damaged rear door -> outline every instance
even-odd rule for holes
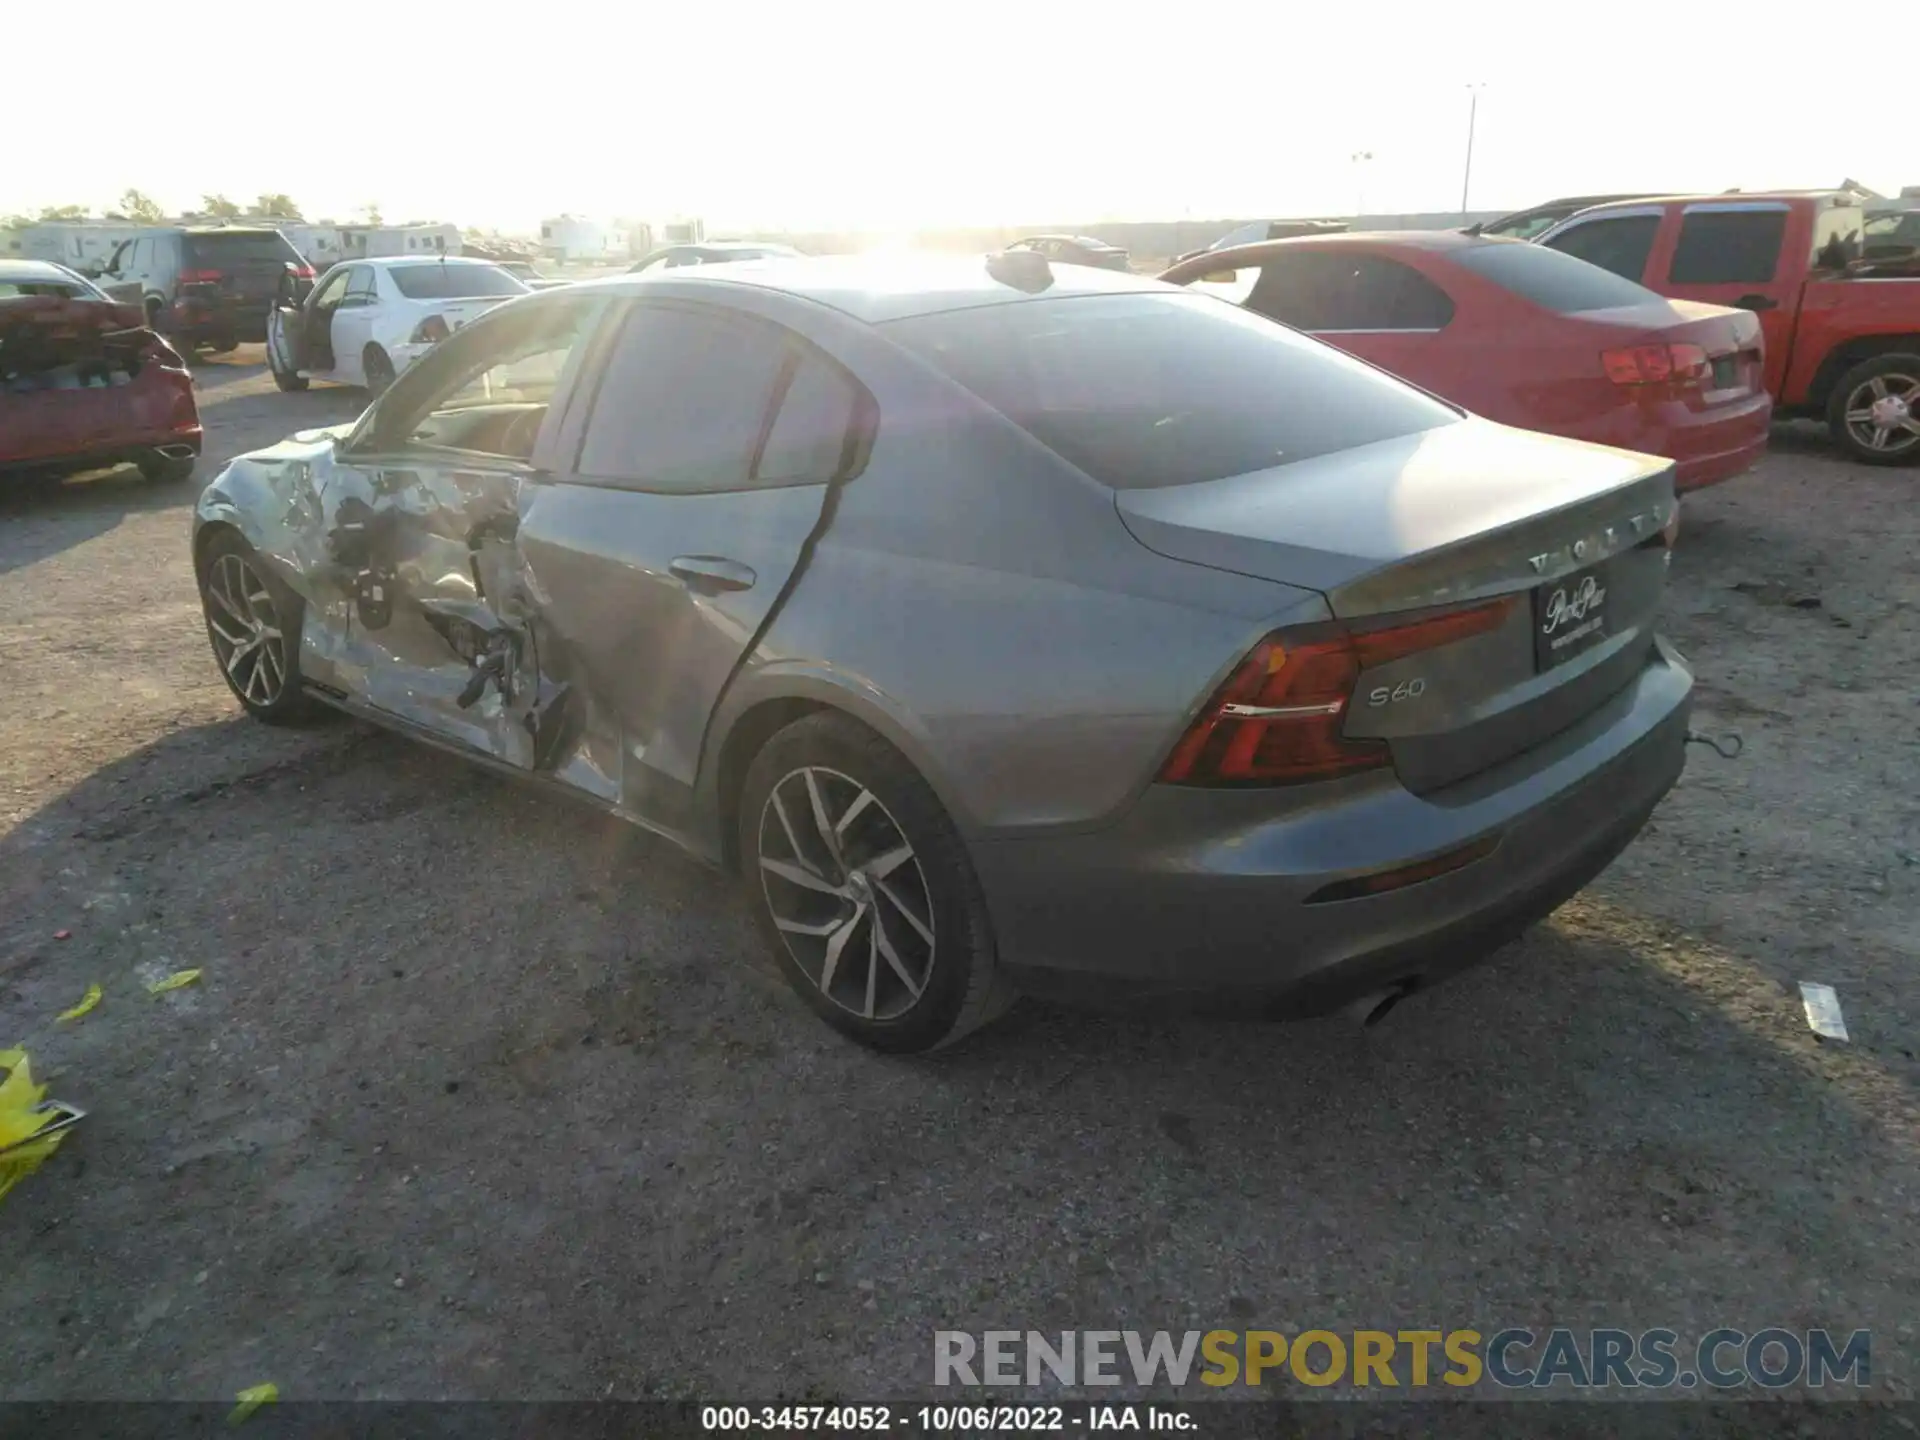
[[[871,395],[847,369],[793,330],[726,304],[644,297],[625,301],[609,327],[604,364],[596,361],[594,393],[570,405],[555,472],[526,507],[519,535],[520,554],[540,595],[543,621],[560,639],[574,680],[590,698],[583,711],[590,749],[613,798],[636,817],[677,830],[685,821],[712,711],[807,559],[835,483],[858,471],[875,421]]]
[[[573,711],[554,644],[515,542],[529,488],[538,485],[540,446],[558,425],[549,410],[562,395],[606,303],[598,298],[560,295],[525,307],[512,307],[464,329],[396,383],[295,496],[291,527],[302,534],[309,610],[301,660],[311,681],[421,731],[524,770],[553,768],[566,750]]]

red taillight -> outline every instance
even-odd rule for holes
[[[302,280],[313,280],[316,276],[316,270],[309,264],[303,263],[292,268],[292,274],[294,278]]]
[[[444,317],[437,315],[430,315],[419,323],[409,339],[412,344],[433,344],[447,337],[450,332]]]
[[[1384,740],[1347,738],[1342,734],[1347,706],[1361,671],[1495,629],[1504,621],[1514,602],[1502,600],[1402,624],[1351,633],[1338,627],[1315,627],[1299,640],[1280,632],[1263,640],[1218,690],[1164,764],[1158,778],[1164,783],[1191,785],[1275,785],[1317,780],[1387,765],[1389,758]]]
[[[1663,384],[1689,384],[1704,380],[1712,372],[1706,353],[1699,345],[1683,343],[1656,343],[1606,350],[1600,357],[1609,380],[1624,386]]]
[[[178,280],[180,284],[185,285],[218,283],[224,279],[224,272],[216,269],[187,269],[179,272]]]

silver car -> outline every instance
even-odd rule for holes
[[[1682,771],[1692,675],[1654,629],[1677,519],[1669,461],[1505,428],[1476,419],[1329,347],[1222,301],[1116,272],[1001,257],[772,260],[584,284],[512,300],[447,338],[353,424],[307,432],[228,464],[198,502],[192,545],[214,655],[246,711],[276,724],[331,706],[570,792],[739,873],[787,978],[828,1023],[880,1050],[920,1051],[957,1039],[1023,992],[1231,1006],[1239,1014],[1369,1014],[1487,952],[1571,896],[1626,846]]]

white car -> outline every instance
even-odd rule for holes
[[[268,320],[267,352],[274,379],[283,391],[304,390],[315,378],[360,387],[377,396],[437,341],[505,300],[530,293],[529,287],[495,262],[465,257],[419,256],[348,261],[335,266],[297,303],[290,298],[276,304]]]

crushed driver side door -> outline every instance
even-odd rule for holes
[[[294,497],[308,608],[300,663],[309,682],[400,727],[522,770],[552,768],[574,728],[572,688],[551,676],[557,646],[541,622],[539,604],[519,563],[516,541],[524,491],[537,477],[536,457],[559,418],[549,408],[564,396],[606,302],[593,296],[556,295],[548,300],[513,306],[465,327],[394,384],[344,439],[314,460]]]

